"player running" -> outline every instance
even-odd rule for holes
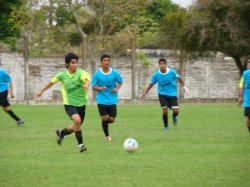
[[[162,108],[163,114],[164,129],[167,130],[169,129],[168,122],[168,108],[172,109],[173,113],[172,115],[173,123],[176,127],[177,123],[177,117],[179,113],[179,109],[177,95],[177,84],[176,80],[178,79],[180,83],[184,88],[184,89],[187,94],[187,90],[185,86],[184,87],[184,82],[176,72],[175,70],[168,68],[167,67],[167,61],[163,58],[162,58],[158,60],[159,70],[153,74],[152,79],[151,77],[151,82],[141,98],[143,99],[151,88],[157,83],[158,83],[158,91],[160,104]]]
[[[87,101],[87,91],[89,87],[90,83],[90,76],[85,70],[78,68],[78,56],[73,53],[68,53],[65,58],[65,65],[67,70],[59,73],[54,77],[53,77],[51,81],[47,83],[43,89],[36,94],[37,98],[41,96],[43,92],[52,86],[56,83],[60,81],[62,84],[62,92],[64,107],[66,112],[73,122],[73,124],[63,129],[64,130],[59,129],[56,131],[57,139],[57,143],[61,146],[62,141],[66,135],[68,135],[74,132],[77,140],[80,152],[86,151],[87,149],[83,143],[83,138],[81,128],[81,126],[84,120]]]
[[[111,141],[111,137],[109,133],[109,123],[113,123],[114,122],[117,115],[117,106],[116,106],[118,99],[118,91],[122,85],[123,80],[119,72],[115,69],[110,67],[110,56],[106,54],[101,56],[101,68],[94,73],[91,84],[94,91],[97,91],[96,96],[96,102],[98,105],[99,113],[101,117],[102,121],[102,127],[107,141]]]
[[[247,127],[250,134],[250,58],[248,58],[247,61],[247,70],[244,71],[242,77],[240,81],[239,87],[240,87],[239,99],[238,101],[240,105],[241,103],[244,108],[245,106],[244,115],[246,117],[246,121]]]
[[[2,106],[3,110],[7,113],[16,121],[18,126],[22,126],[24,123],[24,121],[22,120],[9,108],[10,104],[8,100],[8,88],[10,92],[10,97],[13,98],[15,97],[13,93],[13,84],[10,75],[2,68],[0,68],[0,106]]]

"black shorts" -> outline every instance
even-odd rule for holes
[[[244,116],[248,117],[250,120],[250,107],[245,107],[244,114]]]
[[[71,116],[75,114],[79,114],[81,119],[81,125],[83,122],[85,117],[85,113],[86,107],[85,105],[81,106],[80,106],[64,105],[66,113],[67,113],[70,118],[71,118]]]
[[[159,98],[160,104],[162,108],[171,108],[169,109],[175,108],[179,108],[178,105],[177,97],[175,96],[171,96],[163,95],[159,94]]]
[[[8,101],[8,90],[1,92],[0,93],[0,106],[5,107],[10,106],[10,103]]]
[[[100,116],[103,116],[108,115],[114,118],[117,116],[117,108],[116,104],[112,105],[110,105],[98,104],[98,107]]]

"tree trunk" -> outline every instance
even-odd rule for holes
[[[24,85],[25,83],[24,88],[24,98],[26,101],[30,99],[30,86],[29,81],[30,83],[29,78],[29,43],[28,34],[25,32],[23,36],[24,38],[24,48],[23,52],[24,60]]]
[[[241,61],[240,56],[236,54],[237,55],[232,55],[233,60],[234,59],[237,66],[239,70],[240,74],[240,76],[241,76],[243,72],[245,69],[245,68]]]
[[[131,43],[131,77],[132,81],[131,79],[132,87],[132,99],[135,99],[135,70],[136,58],[136,54],[135,39],[134,35],[133,35],[129,29],[127,30],[130,37]]]
[[[81,36],[83,37],[82,40],[83,38],[82,43],[82,66],[85,71],[87,67],[87,36],[85,35]]]
[[[185,73],[184,66],[185,68],[184,63],[184,59],[185,53],[181,48],[179,56],[179,73],[180,75],[183,79],[185,82],[184,76],[185,78]],[[184,95],[181,84],[178,84],[179,96],[179,97],[181,100],[184,99]]]

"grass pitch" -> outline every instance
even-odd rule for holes
[[[111,142],[106,141],[102,132],[99,114],[95,105],[87,106],[86,118],[83,127],[84,141],[89,151],[83,153],[79,153],[76,140],[73,134],[63,140],[62,147],[56,144],[55,129],[66,127],[71,122],[67,116],[62,106],[26,106],[18,105],[12,106],[13,111],[24,119],[26,124],[22,127],[18,127],[12,119],[2,111],[0,111],[0,187],[17,187],[36,186],[65,187],[69,186],[76,187],[124,187],[139,187],[194,186],[250,186],[249,174],[250,170],[250,135],[247,130],[243,113],[243,109],[234,104],[181,104],[178,126],[173,128],[171,115],[169,115],[170,131],[164,131],[161,114],[160,105],[119,105],[116,123],[109,126],[112,138]],[[123,150],[123,141],[129,137],[135,138],[139,143],[139,149],[134,153],[130,154]]]

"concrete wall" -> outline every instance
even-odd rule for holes
[[[189,90],[189,95],[183,97],[181,101],[191,101],[234,100],[238,97],[238,91],[239,73],[234,61],[225,61],[222,55],[193,61],[187,59],[184,63],[184,71],[181,75],[185,82]],[[35,100],[35,93],[39,90],[55,75],[59,72],[65,70],[63,56],[56,57],[29,58],[30,87],[28,91],[30,95],[28,103],[32,104],[41,103],[61,103],[61,97],[60,93],[61,85],[57,84],[45,92],[39,100]],[[135,89],[137,98],[139,98],[145,90],[149,83],[151,75],[158,69],[158,59],[162,57],[166,58],[168,62],[168,66],[175,69],[178,73],[180,64],[178,60],[177,55],[173,52],[165,50],[141,50],[140,52],[144,53],[150,64],[146,66],[141,59],[136,61],[136,87]],[[15,99],[11,102],[23,102],[25,95],[24,82],[25,78],[24,73],[24,60],[21,54],[8,52],[0,52],[0,59],[1,67],[5,68],[10,74],[13,80]],[[111,59],[111,66],[117,69],[121,74],[124,80],[124,83],[119,92],[119,97],[120,101],[130,100],[132,95],[131,90],[131,64],[130,59],[128,56],[127,58]],[[148,94],[147,99],[152,100],[158,100],[157,90],[157,86],[154,86]],[[92,102],[92,91],[91,89],[88,95],[91,102]],[[87,65],[87,70],[91,75],[93,74],[90,69],[90,64]],[[95,60],[97,65],[96,68],[99,68],[99,57]],[[136,99],[136,102],[142,102],[142,101]],[[143,102],[147,102],[145,99]],[[79,61],[81,64],[81,59]]]

